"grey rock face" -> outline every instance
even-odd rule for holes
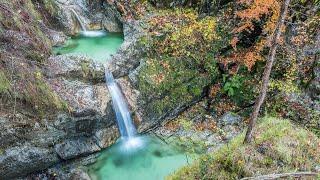
[[[106,17],[104,17],[103,21],[102,19],[102,24],[103,28],[109,32],[122,32],[123,30],[122,31],[122,26],[118,24],[121,24],[116,22],[115,22]]]
[[[282,94],[277,95],[277,97],[285,102],[282,109],[284,113],[283,115],[284,117],[297,122],[298,123],[305,126],[313,128],[318,129],[320,128],[320,123],[319,119],[320,115],[320,103],[316,101],[313,101],[311,97],[304,93],[298,93],[300,94],[295,93],[287,94],[282,93]]]
[[[119,13],[114,6],[108,5],[110,4],[105,4],[104,12],[103,13],[104,15],[102,19],[102,25],[104,28],[105,29],[110,32],[122,32],[123,30],[122,24],[120,20],[121,20],[121,17]]]
[[[42,120],[38,122],[31,120],[24,116],[16,116],[13,120],[8,118],[0,118],[0,126],[3,130],[0,132],[1,148],[6,149],[0,156],[0,180],[3,177],[14,177],[23,176],[29,173],[47,168],[59,162],[59,156],[63,159],[70,159],[100,151],[102,147],[108,147],[119,137],[117,130],[114,126],[115,118],[111,105],[110,99],[106,98],[101,98],[99,103],[95,102],[90,104],[86,103],[77,111],[72,112],[72,114],[61,114],[54,120]],[[108,93],[104,86],[100,86],[103,90],[101,94],[108,97]],[[25,147],[20,145],[24,143],[29,143],[33,145]],[[94,97],[88,96],[91,102]],[[75,97],[71,95],[69,97]]]
[[[17,117],[15,121],[5,118],[0,118],[0,125],[5,131],[0,132],[1,148],[5,150],[0,151],[0,179],[3,179],[24,176],[30,173],[48,168],[60,161],[59,156],[63,159],[70,159],[96,152],[103,148],[110,146],[119,136],[117,129],[114,125],[113,114],[109,120],[106,116],[97,115],[94,113],[87,112],[87,113],[76,114],[72,117],[66,114],[60,116],[54,121],[48,121],[44,120],[38,123],[24,117],[20,121]],[[34,127],[30,126],[35,123]],[[29,144],[27,145],[20,145],[22,144]],[[24,118],[25,122],[22,121]],[[21,131],[23,128],[24,132]]]
[[[89,176],[84,170],[80,169],[76,169],[72,171],[71,174],[70,179],[73,180],[91,180],[91,178]]]
[[[144,35],[145,35],[145,33],[139,21],[128,21],[123,24],[123,30],[124,38],[126,42],[133,42],[137,40]]]
[[[62,30],[67,34],[75,34],[78,30],[79,32],[79,27],[76,21],[72,12],[71,13],[71,8],[77,10],[78,12],[80,8],[79,6],[75,7],[73,7],[71,3],[69,1],[61,0],[56,0],[51,2],[55,3],[54,4],[56,8],[56,17],[58,20],[63,29],[60,30]],[[80,14],[81,10],[79,13]]]
[[[21,179],[22,180],[27,179],[25,180],[34,179],[59,179],[63,179],[61,180],[68,179],[74,179],[78,180],[79,179],[83,179],[87,180],[88,176],[89,177],[86,169],[85,166],[92,164],[98,161],[99,153],[95,153],[90,155],[82,157],[78,157],[77,159],[65,161],[59,163],[55,166],[51,167],[46,170],[43,171],[30,174],[26,177]]]
[[[41,29],[47,36],[51,41],[52,45],[55,46],[61,45],[67,40],[67,36],[62,32],[57,31],[50,29],[42,22],[40,24]]]
[[[106,111],[108,104],[111,100],[107,88],[104,83],[104,67],[99,63],[95,62],[91,59],[84,56],[68,55],[61,55],[49,58],[47,66],[45,71],[47,76],[50,77],[48,83],[51,87],[62,99],[66,101],[73,112],[77,113],[93,111],[103,115],[106,114]]]
[[[0,179],[8,179],[14,177],[21,176],[25,175],[34,171],[45,169],[58,162],[59,160],[56,154],[48,149],[36,147],[26,145],[24,146],[15,147],[5,150],[4,154],[0,155]]]
[[[119,129],[115,126],[113,126],[107,129],[103,129],[96,131],[95,135],[96,141],[99,147],[101,148],[105,148],[109,146],[109,145],[114,143],[116,139],[120,136],[118,130]]]
[[[59,156],[60,157],[65,160],[72,159],[78,156],[83,155],[91,154],[91,153],[99,151],[101,149],[97,144],[93,138],[77,138],[73,140],[66,140],[62,143],[58,144],[55,145],[55,150],[56,152]]]
[[[89,84],[78,81],[67,80],[63,78],[55,79],[48,81],[53,90],[64,100],[68,103],[70,109],[75,113],[94,111],[104,115],[106,114],[105,110],[108,108],[108,104],[111,100],[107,89],[104,84],[94,85]]]
[[[117,78],[129,75],[129,74],[137,68],[142,60],[142,56],[145,51],[140,45],[139,47],[138,41],[139,39],[144,33],[141,27],[138,22],[134,21],[130,21],[123,24],[124,41],[123,43],[116,54],[112,56],[110,60],[108,62],[107,60],[106,68],[113,73],[114,77]]]
[[[48,64],[46,67],[46,72],[45,70],[46,75],[52,78],[56,77],[60,77],[62,76],[66,78],[77,79],[81,79],[85,81],[100,82],[104,82],[104,68],[102,64],[98,63],[87,57],[82,55],[59,55],[57,56],[53,56],[48,59]]]
[[[110,32],[122,32],[122,27],[121,16],[117,10],[113,5],[113,4],[97,2],[91,2],[89,3],[85,0],[71,0],[67,1],[63,0],[56,0],[54,1],[58,9],[57,18],[59,19],[60,23],[64,28],[64,31],[68,34],[75,34],[81,30],[78,20],[75,16],[77,16],[71,11],[75,11],[78,17],[87,30],[105,29]]]
[[[115,78],[123,77],[124,76],[129,75],[129,73],[139,66],[141,57],[142,53],[143,55],[144,50],[139,48],[136,44],[138,42],[129,42],[125,41],[122,45],[118,51],[118,53],[112,56],[111,60],[108,61],[106,65],[107,69],[112,72]]]
[[[80,136],[84,136],[88,137],[93,135],[99,130],[110,127],[114,124],[115,120],[114,117],[109,117],[111,118],[106,117],[102,117],[98,115],[90,115],[86,116],[84,115],[80,117],[69,117],[71,116],[65,114],[61,114],[54,123],[54,128],[62,131],[70,137]]]
[[[242,121],[242,117],[236,114],[229,112],[225,113],[221,118],[220,117],[219,124],[224,125],[239,125]]]

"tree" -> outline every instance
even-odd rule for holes
[[[252,136],[253,132],[259,113],[261,106],[263,103],[266,95],[270,77],[270,75],[274,61],[278,45],[278,41],[280,37],[281,33],[281,29],[284,23],[285,18],[287,13],[290,0],[284,0],[283,4],[282,5],[279,18],[277,24],[271,40],[271,45],[266,65],[263,73],[262,82],[260,89],[260,93],[255,102],[255,104],[253,108],[253,111],[250,118],[248,127],[244,141],[246,143],[250,143],[252,140]]]

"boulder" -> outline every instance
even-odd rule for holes
[[[142,58],[142,54],[144,53],[144,50],[138,47],[137,42],[132,42],[124,41],[117,53],[114,55],[112,57],[108,62],[107,60],[106,67],[107,69],[112,72],[115,78],[118,78],[129,75],[130,72],[134,70],[138,67],[140,63],[140,59]]]
[[[92,115],[77,117],[70,117],[70,115],[64,114],[60,114],[57,119],[54,123],[54,126],[56,130],[60,130],[64,132],[67,136],[72,137],[76,137],[82,136],[89,137],[95,134],[97,130],[105,129],[109,129],[114,124],[115,120],[116,119],[112,116],[103,117],[98,115]]]
[[[97,83],[100,82],[104,82],[104,69],[103,65],[99,63],[94,61],[86,56],[80,55],[60,55],[56,56],[53,56],[48,59],[48,64],[46,67],[45,71],[44,71],[49,78],[63,77],[73,79],[78,79],[84,81],[89,81]]]
[[[102,148],[106,148],[115,142],[118,138],[120,136],[119,133],[118,129],[116,125],[113,126],[107,129],[103,129],[96,131],[95,135],[96,141],[99,147]]]
[[[55,150],[59,157],[65,160],[72,159],[81,155],[87,155],[101,150],[101,149],[97,144],[94,138],[87,138],[81,137],[83,138],[77,138],[63,141],[62,143],[58,144],[55,145]]]
[[[73,160],[63,161],[54,166],[51,167],[46,170],[43,171],[30,174],[26,177],[22,179],[32,179],[83,179],[87,179],[88,175],[86,166],[94,163],[97,162],[97,161],[99,157],[99,153],[95,153],[90,155],[82,157],[78,157],[77,159]]]
[[[311,129],[320,129],[320,123],[319,119],[320,115],[320,103],[316,101],[313,101],[311,97],[308,94],[304,93],[292,93],[288,94],[282,93],[275,96],[275,97],[278,102],[282,104],[281,113],[281,115],[285,118],[287,118],[296,122]]]
[[[102,25],[104,28],[105,29],[110,32],[122,32],[123,30],[122,24],[121,21],[121,16],[114,6],[107,4],[105,4],[104,13],[103,11],[104,15],[102,19],[101,17],[102,21]]]
[[[70,179],[73,180],[91,180],[91,179],[87,172],[86,172],[82,169],[75,169],[71,172]]]
[[[57,79],[53,79],[49,80],[49,84],[56,93],[65,101],[66,101],[68,105],[71,112],[79,114],[83,113],[85,114],[91,111],[103,115],[105,115],[108,104],[111,100],[107,88],[104,84],[98,85],[93,85],[85,83],[78,81],[67,80],[63,78],[59,78]]]
[[[45,169],[53,165],[59,161],[58,156],[54,152],[44,148],[36,147],[28,145],[20,146],[15,147],[5,150],[4,154],[0,154],[0,179],[9,179],[14,177],[23,176],[29,173]]]
[[[35,140],[33,134],[35,134],[39,135],[42,130],[43,127],[38,127],[40,126],[38,122],[34,119],[30,119],[24,115],[20,114],[17,114],[0,117],[0,149],[4,150],[11,147],[18,146],[25,143],[26,142],[30,141]]]
[[[219,120],[219,124],[224,126],[227,125],[239,125],[242,121],[242,117],[236,114],[231,112],[228,112],[224,114]]]

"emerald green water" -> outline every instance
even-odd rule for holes
[[[89,167],[89,174],[93,180],[161,180],[179,168],[191,162],[192,161],[191,157],[187,155],[176,147],[166,144],[158,139],[153,137],[139,137],[138,142],[132,143],[120,140],[101,154],[97,163]]]
[[[111,33],[103,31],[89,31],[85,34],[81,34],[77,36],[70,38],[63,46],[57,47],[54,48],[54,53],[58,55],[61,54],[79,54],[86,55],[92,58],[97,61],[104,62],[109,58],[111,54],[115,54],[116,52],[123,42],[123,37],[122,33]]]

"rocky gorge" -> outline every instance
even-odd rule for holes
[[[217,55],[231,48],[226,45],[225,32],[207,33],[208,29],[215,29],[221,20],[221,16],[213,20],[209,17],[200,20],[188,11],[186,17],[178,12],[166,17],[166,10],[155,13],[149,13],[148,8],[179,7],[193,7],[186,2],[175,1],[171,3],[151,1],[152,6],[139,11],[139,3],[123,3],[119,1],[65,0],[31,0],[8,2],[0,1],[0,7],[22,25],[17,28],[5,21],[5,14],[1,14],[0,21],[1,44],[7,53],[1,53],[1,58],[14,60],[10,62],[4,61],[0,68],[14,66],[13,72],[17,72],[18,77],[12,76],[12,82],[19,86],[12,94],[24,94],[13,100],[14,108],[9,108],[5,105],[1,106],[0,121],[0,179],[90,179],[85,167],[96,162],[100,152],[115,143],[120,136],[118,130],[110,94],[105,84],[105,69],[111,71],[126,98],[135,125],[141,134],[149,134],[158,137],[167,143],[179,144],[187,150],[201,152],[214,152],[242,132],[246,124],[247,113],[253,102],[252,96],[257,93],[254,88],[248,90],[244,88],[238,94],[242,96],[236,100],[228,97],[230,90],[226,89],[220,92],[216,92],[222,85],[233,81],[233,76],[224,75],[240,67],[232,63],[226,66],[213,60],[210,55],[191,54],[195,51],[201,53],[212,49]],[[55,54],[51,52],[52,47],[63,45],[67,40],[81,31],[80,20],[87,29],[123,33],[123,42],[117,52],[103,62],[98,62],[85,55],[65,54]],[[306,128],[319,129],[319,106],[317,102],[319,91],[319,74],[316,60],[312,70],[313,78],[308,80],[306,93],[295,96],[295,92],[269,97],[269,99],[280,98],[286,106],[285,118],[292,118],[296,122],[307,119]],[[209,47],[205,46],[193,49],[200,42],[184,47],[187,51],[178,52],[171,57],[164,55],[158,57],[162,40],[173,42],[180,48],[180,44],[175,39],[191,38],[184,34],[190,32],[184,26],[185,22],[176,21],[173,17],[184,18],[191,23],[201,21],[193,27],[205,33],[204,43],[214,41]],[[166,31],[175,33],[174,28],[183,28],[183,33],[171,36],[171,40],[166,40]],[[313,51],[298,58],[313,57],[319,44],[319,37],[317,43],[311,44]],[[29,86],[21,85],[23,81],[36,85],[36,90],[24,91],[29,90]],[[299,117],[291,114],[291,109],[297,107],[306,114],[299,112]],[[35,97],[24,97],[27,93],[35,91]],[[248,73],[257,76],[260,67]],[[40,39],[32,39],[32,33],[36,33]],[[36,99],[44,94],[46,97],[45,101]],[[251,79],[248,88],[258,81]],[[29,76],[24,74],[20,75],[20,71],[33,76],[29,82]],[[164,54],[173,51],[169,45]],[[9,8],[16,9],[18,13],[12,12]],[[225,2],[221,2],[221,7],[227,6]],[[235,90],[241,87],[233,84]],[[16,7],[15,3],[19,3],[22,7]],[[204,4],[201,11],[205,14]],[[276,105],[269,109],[278,109]],[[190,53],[187,57],[180,55]],[[173,21],[172,25],[165,21]],[[36,29],[28,29],[28,25]],[[44,108],[48,104],[55,104]],[[11,107],[9,102],[5,104]],[[302,74],[303,78],[308,75]]]
[[[1,152],[0,165],[2,178],[22,177],[34,172],[44,170],[50,167],[54,169],[67,161],[72,161],[102,150],[115,142],[119,135],[115,122],[115,116],[111,106],[111,99],[104,83],[104,64],[97,62],[83,55],[51,55],[42,68],[48,84],[56,94],[68,104],[68,113],[59,113],[49,119],[31,120],[29,114],[16,114],[11,117],[1,117],[1,129],[5,129],[1,133]],[[137,21],[124,21],[115,7],[106,3],[102,6],[94,4],[89,5],[98,13],[92,15],[86,1],[57,1],[51,1],[57,14],[55,27],[59,27],[62,31],[53,30],[41,23],[41,27],[47,35],[53,46],[60,45],[66,40],[67,36],[77,33],[80,27],[70,8],[76,11],[86,27],[90,29],[105,29],[110,32],[124,31],[124,41],[117,53],[110,60],[106,59],[107,67],[115,76],[125,96],[134,115],[135,123],[138,127],[140,132],[145,132],[169,118],[174,118],[183,110],[191,104],[197,101],[183,102],[176,108],[167,113],[154,115],[152,111],[147,112],[144,108],[149,105],[141,101],[140,93],[137,88],[137,74],[143,62],[142,55],[144,51],[138,41],[144,32]],[[64,179],[68,174],[62,174],[60,178]],[[76,171],[72,169],[70,173]]]

